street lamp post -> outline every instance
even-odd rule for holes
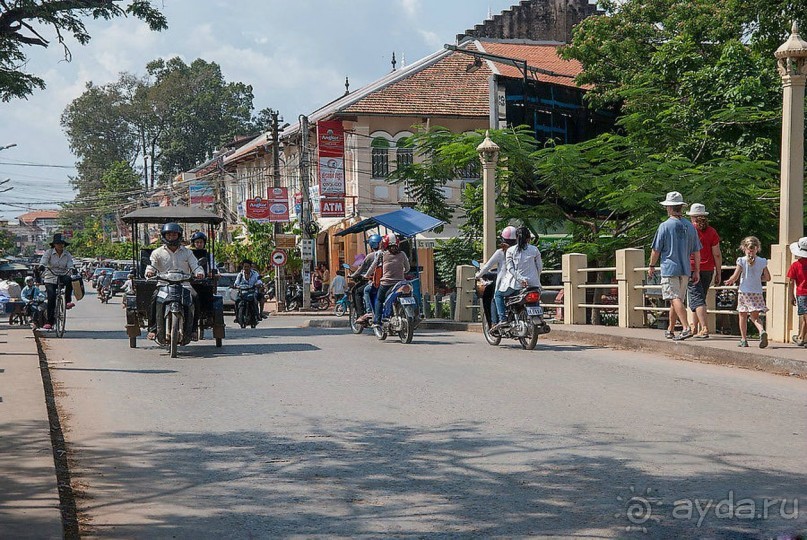
[[[489,132],[486,132],[485,140],[477,148],[483,168],[483,256],[486,261],[496,252],[496,224],[495,201],[496,168],[500,149],[489,137]]]
[[[804,208],[804,112],[805,82],[807,78],[807,42],[800,37],[797,23],[793,22],[790,38],[773,53],[777,60],[777,67],[783,83],[783,111],[781,152],[779,244],[772,246],[770,269],[772,279],[768,286],[767,298],[770,311],[768,318],[768,334],[774,341],[789,342],[790,329],[794,326],[793,310],[787,300],[786,273],[792,258],[788,247],[789,243],[796,241],[804,234],[803,212]]]

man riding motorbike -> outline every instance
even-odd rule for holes
[[[64,285],[66,309],[72,309],[75,305],[72,301],[72,283],[70,273],[76,271],[72,256],[65,248],[69,243],[57,232],[50,244],[51,248],[40,258],[39,271],[44,273],[43,278],[47,293],[47,322],[43,328],[49,330],[55,322],[56,291],[59,281]]]
[[[112,272],[107,272],[106,270],[102,270],[97,279],[97,284],[96,288],[99,294],[106,294],[111,296],[111,292]],[[105,288],[109,289],[104,292],[104,291]]]
[[[145,273],[146,278],[153,278],[156,274],[176,270],[189,274],[193,274],[198,279],[204,278],[204,269],[199,265],[195,256],[189,249],[182,245],[183,228],[177,223],[166,223],[161,230],[161,237],[164,245],[154,250],[151,255],[150,262]],[[157,295],[159,291],[159,286],[152,295],[149,317],[149,328],[148,339],[156,340],[157,324]],[[192,312],[191,317],[193,321],[192,334],[195,338],[197,332],[198,296],[189,283],[183,283],[184,287],[190,290],[192,301]]]
[[[516,228],[512,226],[507,226],[502,232],[499,247],[491,257],[479,269],[475,276],[476,280],[495,267],[497,272],[496,281],[496,290],[506,272],[505,264],[506,260],[506,252],[508,248],[516,244]],[[494,300],[492,300],[491,313],[491,322],[494,326],[499,321],[498,312],[495,306]]]
[[[25,279],[25,287],[22,289],[20,297],[25,304],[25,314],[35,325],[36,323],[35,314],[32,309],[34,303],[46,301],[47,297],[36,285],[33,276],[27,276]]]
[[[247,287],[257,287],[263,285],[258,272],[253,269],[253,261],[246,259],[241,262],[242,269],[236,277],[233,287],[237,289],[242,286]],[[237,319],[241,300],[237,298],[235,304],[236,323]],[[262,318],[260,312],[258,312],[260,317]],[[256,306],[256,311],[258,310],[258,306]]]
[[[508,324],[506,316],[505,298],[523,288],[530,287],[540,287],[540,275],[543,267],[541,254],[537,247],[530,244],[531,234],[527,227],[522,226],[517,229],[516,234],[517,244],[507,249],[505,266],[507,271],[499,283],[494,298],[498,314],[499,322],[490,329],[494,331]]]
[[[382,275],[375,302],[373,321],[374,325],[380,325],[382,316],[384,302],[388,293],[396,284],[405,279],[405,275],[410,269],[409,259],[400,249],[400,243],[395,233],[389,233],[384,238],[382,242],[383,253],[372,263],[365,276],[370,279],[378,264],[382,264]]]
[[[372,264],[381,253],[379,247],[382,241],[382,237],[378,234],[374,234],[369,237],[367,241],[370,251],[365,258],[358,270],[349,276],[354,281],[365,275]],[[368,280],[356,287],[353,292],[354,296],[354,302],[358,307],[358,299],[363,298],[365,313],[363,320],[367,320],[373,315],[373,307],[371,299],[371,292],[373,287],[372,282]]]

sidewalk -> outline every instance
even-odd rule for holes
[[[738,337],[712,334],[709,339],[703,340],[692,338],[678,343],[664,338],[663,331],[649,328],[621,328],[608,326],[552,324],[550,333],[539,338],[539,342],[544,339],[585,344],[618,349],[659,353],[685,360],[739,367],[781,375],[787,375],[807,378],[807,349],[790,344],[770,343],[766,349],[758,349],[758,341],[749,341],[749,348],[737,348]],[[461,323],[448,320],[429,319],[422,322],[418,329],[482,332],[481,323]],[[344,318],[310,319],[307,326],[318,327],[347,327],[350,323]]]
[[[63,530],[48,416],[36,342],[30,328],[0,324],[0,538],[63,538]]]

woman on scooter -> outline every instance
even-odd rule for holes
[[[495,268],[497,272],[496,281],[496,286],[493,290],[498,290],[498,286],[506,271],[505,265],[506,259],[506,252],[508,248],[516,244],[516,228],[512,226],[507,226],[502,232],[499,247],[495,252],[476,273],[475,278],[478,279],[486,273]],[[499,321],[498,312],[494,303],[491,307],[491,322],[494,326]]]
[[[377,295],[375,300],[373,321],[374,319],[374,325],[380,325],[381,321],[384,302],[390,289],[405,278],[405,274],[409,271],[410,265],[409,260],[405,253],[401,252],[398,237],[393,233],[389,233],[384,238],[382,242],[382,249],[384,250],[381,256],[382,266],[382,275]],[[366,279],[371,279],[376,267],[378,263],[378,258],[376,258],[365,275]]]
[[[528,228],[523,226],[517,229],[516,236],[517,243],[506,251],[506,274],[499,283],[494,298],[499,319],[499,323],[492,327],[491,331],[496,330],[507,324],[505,302],[505,298],[523,288],[530,287],[540,287],[540,276],[543,266],[541,254],[537,247],[529,243],[532,236]]]

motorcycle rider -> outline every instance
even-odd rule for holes
[[[44,281],[47,293],[47,322],[43,328],[49,330],[55,322],[55,311],[57,286],[60,281],[64,285],[66,309],[72,309],[75,305],[72,301],[72,284],[70,273],[76,271],[72,256],[65,248],[69,243],[63,238],[61,233],[55,233],[50,248],[42,257],[39,264],[39,270],[44,273]]]
[[[377,234],[373,234],[366,240],[370,251],[364,259],[361,265],[350,277],[354,281],[365,275],[375,259],[381,255],[379,248],[383,238]],[[363,298],[365,313],[360,319],[363,321],[369,320],[373,313],[373,306],[371,300],[371,293],[373,286],[372,281],[366,281],[353,289],[354,301],[358,307],[357,299]]]
[[[194,275],[198,279],[204,278],[204,270],[199,264],[192,251],[182,245],[183,228],[177,223],[172,222],[164,224],[160,234],[164,245],[154,250],[151,255],[145,274],[146,278],[152,278],[158,273],[162,273],[174,270]],[[158,287],[153,294],[150,307],[148,339],[156,340],[157,322],[156,313]],[[193,321],[192,334],[195,335],[197,330],[198,296],[189,283],[185,282],[183,286],[190,290],[192,299],[191,314]]]
[[[47,297],[39,288],[36,284],[33,276],[27,276],[25,279],[25,286],[22,290],[20,296],[23,302],[25,302],[25,315],[32,321],[35,326],[36,323],[32,308],[32,303],[39,301],[46,301]]]
[[[112,273],[107,273],[107,270],[102,270],[97,280],[97,289],[99,293],[103,292],[105,288],[111,287]],[[108,289],[105,294],[111,294],[111,289]]]
[[[246,259],[241,262],[242,269],[236,277],[233,287],[237,289],[242,286],[249,287],[257,287],[263,285],[258,272],[253,269],[253,261]],[[237,315],[239,312],[240,298],[237,297],[235,305],[236,323],[237,321]],[[262,318],[259,313],[259,318]]]
[[[530,244],[531,234],[527,227],[523,226],[517,229],[516,234],[517,243],[506,251],[506,261],[505,265],[507,272],[498,285],[494,298],[500,322],[491,328],[491,331],[497,330],[508,324],[505,314],[505,297],[509,296],[523,288],[530,287],[540,287],[540,276],[543,266],[541,254],[537,247]]]
[[[384,238],[382,242],[383,253],[375,259],[365,275],[369,280],[372,276],[374,271],[378,264],[382,265],[382,275],[374,306],[374,325],[378,327],[381,323],[384,302],[389,292],[396,284],[405,279],[405,275],[410,269],[409,259],[400,249],[400,243],[395,233],[389,233]]]
[[[191,237],[191,248],[194,252],[198,251],[204,251],[204,258],[207,262],[206,272],[209,278],[214,274],[218,273],[218,269],[214,259],[213,254],[208,252],[206,248],[207,238],[206,234],[201,231],[196,231]]]
[[[502,278],[506,272],[505,264],[506,258],[506,252],[508,248],[516,244],[516,228],[512,226],[507,226],[502,232],[499,247],[491,257],[490,257],[475,275],[476,280],[495,267],[497,271],[496,284],[494,291],[498,290],[498,286]],[[498,312],[495,306],[494,300],[492,298],[491,313],[491,322],[493,326],[499,321]]]

